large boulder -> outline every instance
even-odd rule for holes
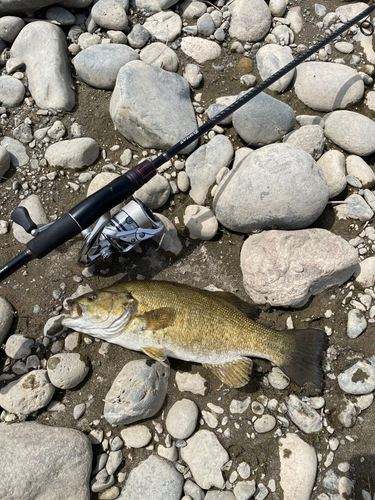
[[[344,284],[358,268],[358,255],[357,250],[342,238],[324,229],[314,228],[297,231],[269,231],[251,235],[245,242],[241,250],[241,267],[243,274],[244,286],[246,291],[255,303],[260,304],[269,303],[273,306],[290,307],[302,307],[312,295],[316,295],[331,286]]]
[[[30,23],[24,27],[16,39],[11,49],[11,56],[19,58],[26,66],[26,73],[28,80],[28,87],[36,103],[40,108],[47,109],[51,108],[61,111],[70,111],[75,103],[75,95],[71,76],[70,63],[68,55],[66,37],[62,29],[53,24],[41,21]]]
[[[299,229],[308,227],[322,214],[329,197],[329,191],[323,173],[318,165],[309,154],[304,151],[285,144],[273,144],[262,148],[245,156],[221,182],[215,195],[213,206],[214,212],[219,221],[228,229],[245,233],[260,229]]]
[[[179,75],[164,70],[142,61],[131,61],[120,69],[110,103],[110,113],[116,129],[130,141],[135,141],[143,147],[160,149],[164,150],[169,148],[185,137],[197,128],[197,124],[193,106],[190,99],[190,90],[189,85],[185,79]],[[180,152],[184,154],[191,152],[197,146],[195,141]]]

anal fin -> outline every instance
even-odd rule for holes
[[[158,361],[165,366],[169,366],[170,365],[166,362],[167,358],[166,354],[164,350],[165,349],[153,348],[143,348],[142,351],[147,355],[153,359],[154,359]]]
[[[212,365],[213,364],[202,364],[206,367],[212,371],[212,373],[224,383],[230,387],[234,388],[238,388],[242,387],[248,383],[249,381],[253,366],[253,363],[251,359],[244,357],[242,357],[231,361],[224,363]]]

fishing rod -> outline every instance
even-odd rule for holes
[[[375,9],[375,5],[371,5],[320,42],[314,45],[254,88],[250,90],[212,118],[153,160],[145,160],[138,165],[82,201],[56,221],[39,230],[23,207],[16,208],[11,215],[12,220],[20,225],[29,233],[36,236],[26,244],[27,249],[0,268],[0,281],[11,275],[22,266],[35,258],[40,259],[82,232],[86,240],[80,254],[80,261],[87,264],[100,253],[105,256],[110,254],[112,246],[125,252],[140,241],[155,234],[161,230],[162,226],[148,209],[137,199],[129,209],[129,204],[111,218],[110,210],[129,199],[135,192],[156,175],[157,169],[186,147],[263,91],[359,21],[368,17]],[[361,34],[371,36],[375,29],[370,19],[364,19],[360,25]],[[99,220],[92,231],[87,228]]]

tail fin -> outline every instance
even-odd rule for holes
[[[324,331],[315,329],[305,329],[303,330],[293,330],[287,331],[293,338],[294,347],[285,361],[279,366],[291,380],[301,387],[306,383],[313,383],[319,390],[322,386],[323,380],[322,371],[320,365],[320,359],[327,342],[327,336]]]

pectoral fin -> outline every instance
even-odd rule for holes
[[[220,364],[211,365],[209,364],[202,364],[211,370],[217,378],[230,387],[237,388],[242,387],[249,382],[250,376],[252,370],[253,364],[252,360],[248,358],[243,357],[232,361]]]
[[[157,360],[158,361],[165,366],[169,366],[169,364],[165,362],[167,359],[166,353],[163,349],[153,348],[143,348],[142,351],[147,355],[153,359]]]
[[[174,308],[170,307],[165,307],[146,312],[142,315],[138,317],[142,322],[144,330],[154,330],[154,331],[166,328],[173,325],[175,320],[176,314]]]

